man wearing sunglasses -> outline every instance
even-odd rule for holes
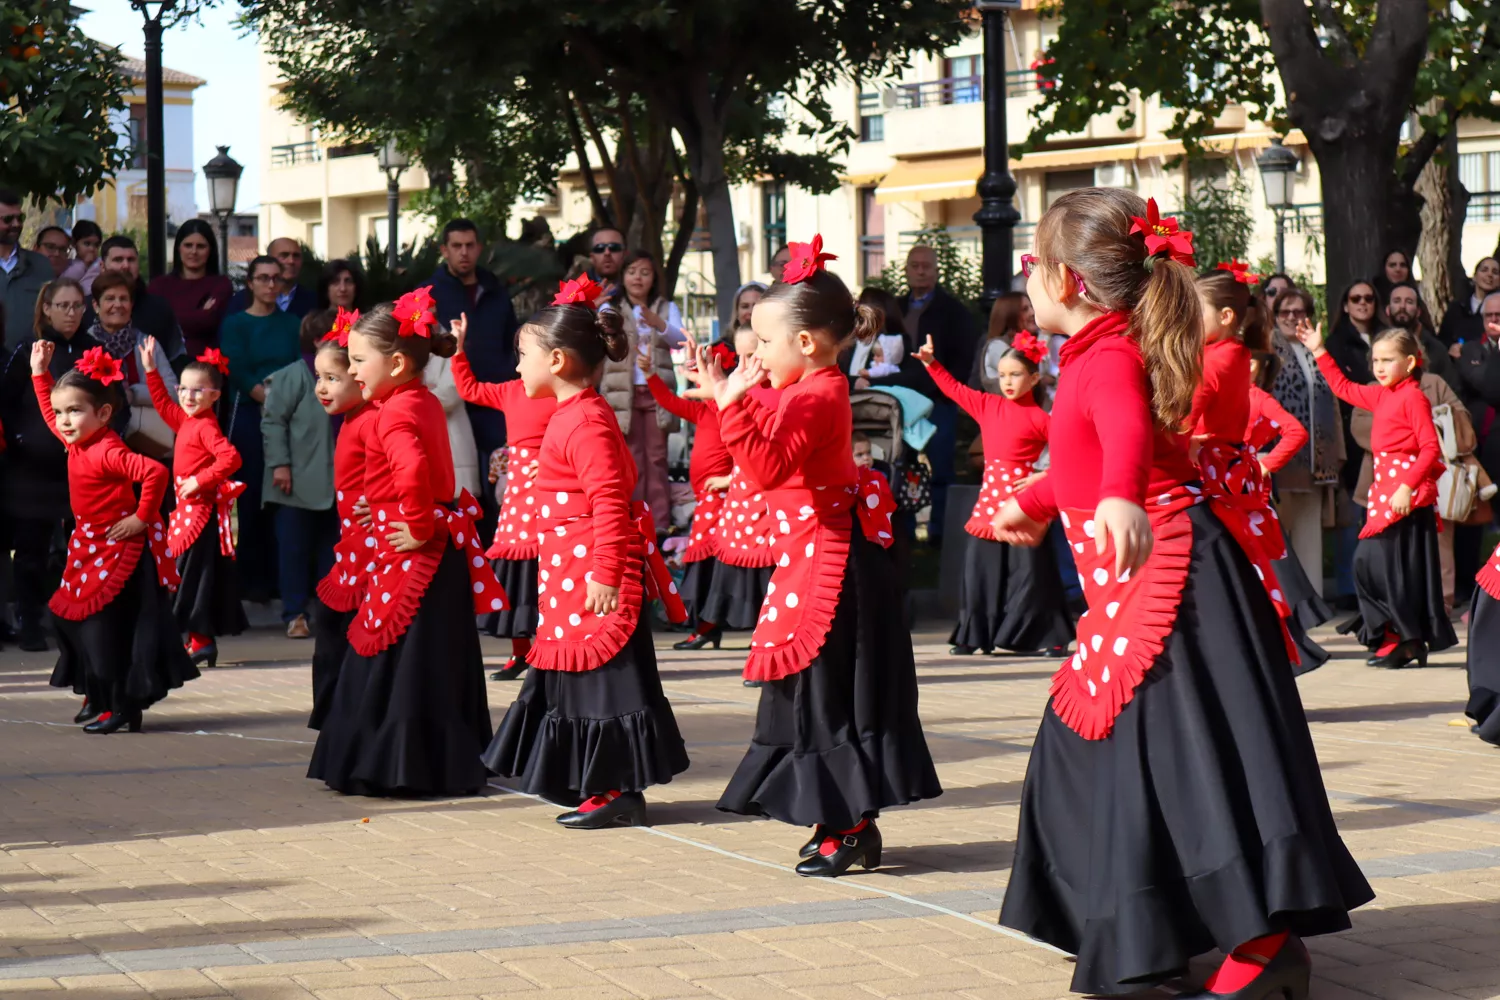
[[[20,246],[24,219],[21,196],[13,191],[0,188],[0,301],[3,305],[5,320],[4,344],[7,355],[22,340],[31,335],[36,302],[43,285],[54,278],[53,267],[44,255]]]
[[[626,247],[624,235],[614,228],[602,227],[593,231],[588,239],[590,262],[589,274],[604,288],[605,299],[612,300],[618,296],[622,277]]]

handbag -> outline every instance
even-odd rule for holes
[[[1461,461],[1459,457],[1455,416],[1451,404],[1444,403],[1432,407],[1433,422],[1437,433],[1446,467],[1438,481],[1438,513],[1447,522],[1463,522],[1468,518],[1474,506],[1478,488],[1478,469],[1474,464]]]
[[[160,461],[171,453],[175,440],[175,434],[148,399],[144,404],[131,401],[129,419],[122,437],[132,449]]]

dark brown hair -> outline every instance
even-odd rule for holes
[[[1252,351],[1252,360],[1257,364],[1257,369],[1254,379],[1256,385],[1264,391],[1270,392],[1282,367],[1281,358],[1271,349]]]
[[[997,297],[990,312],[985,343],[997,339],[1008,339],[1022,329],[1021,318],[1026,297],[1024,292],[1006,292]]]
[[[617,362],[624,360],[629,352],[630,344],[620,312],[611,306],[596,311],[582,303],[548,306],[533,314],[523,326],[532,330],[540,348],[546,351],[561,350],[573,355],[590,371],[596,370],[605,359]]]
[[[337,316],[337,309],[325,307],[309,313],[301,320],[299,338],[300,348],[303,353],[316,353],[322,338],[330,331]]]
[[[213,364],[197,360],[193,360],[184,366],[182,375],[191,372],[198,372],[208,376],[213,387],[217,390],[222,390],[224,377],[222,372]]]
[[[1241,341],[1251,352],[1273,350],[1271,331],[1272,324],[1270,320],[1268,306],[1262,294],[1258,290],[1252,293],[1241,328]]]
[[[1230,309],[1234,317],[1235,326],[1230,335],[1240,337],[1252,299],[1250,287],[1236,279],[1229,271],[1213,271],[1199,274],[1196,279],[1197,290],[1203,301],[1216,311]]]
[[[453,334],[440,326],[432,330],[430,336],[400,336],[400,322],[395,318],[392,303],[383,303],[360,317],[352,331],[367,339],[377,351],[387,356],[399,353],[410,357],[419,376],[432,355],[445,358],[451,357],[456,353],[457,341]]]
[[[652,281],[646,296],[645,303],[649,308],[660,296],[660,287],[662,278],[661,270],[652,254],[648,250],[638,249],[626,253],[621,271],[621,283],[623,289],[623,277],[625,272],[636,263],[643,261],[650,263],[652,268]]]
[[[115,288],[122,288],[126,290],[133,305],[136,299],[136,289],[135,282],[126,275],[120,272],[100,272],[93,281],[90,294],[96,305],[101,302],[104,293]]]
[[[96,410],[106,405],[111,407],[113,415],[119,413],[124,400],[123,393],[118,382],[106,385],[74,367],[65,373],[54,383],[53,392],[66,389],[76,389],[87,395]]]
[[[70,278],[57,278],[43,285],[37,298],[34,310],[33,333],[40,338],[47,324],[44,314],[44,308],[52,305],[58,292],[64,289],[71,288],[77,291],[83,300],[87,301],[88,297],[78,280]]]
[[[793,283],[777,280],[762,298],[762,302],[777,302],[787,307],[789,320],[794,331],[805,331],[829,339],[834,347],[842,348],[854,337],[863,338],[880,333],[882,312],[870,304],[857,304],[841,278],[829,271],[821,270],[801,282]]]
[[[1274,303],[1274,313],[1279,314],[1285,304],[1295,299],[1301,303],[1306,314],[1306,318],[1309,323],[1317,323],[1316,304],[1311,294],[1301,289],[1294,287],[1286,290],[1278,295]]]
[[[899,334],[906,338],[908,333],[906,329],[903,315],[897,298],[886,290],[872,286],[866,286],[860,293],[857,300],[858,304],[872,306],[879,310],[882,318],[880,323],[881,331],[887,334]]]

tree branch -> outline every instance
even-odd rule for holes
[[[574,109],[573,98],[570,93],[563,102],[566,120],[574,149],[579,161],[580,167],[593,209],[594,216],[598,223],[613,226],[617,224],[611,212],[602,199],[588,154],[587,147]]]
[[[1399,181],[1402,186],[1410,188],[1414,186],[1423,169],[1439,147],[1445,142],[1451,130],[1451,126],[1448,130],[1428,129],[1408,149],[1403,157]],[[1453,110],[1453,101],[1444,101],[1442,112],[1447,114],[1450,121],[1454,121]]]
[[[1351,66],[1357,62],[1357,56],[1337,12],[1331,0],[1312,0],[1312,5],[1328,37],[1329,46],[1343,66]]]

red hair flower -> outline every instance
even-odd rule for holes
[[[431,293],[432,286],[428,285],[403,295],[395,302],[393,314],[400,324],[399,335],[403,337],[413,337],[430,338],[432,331],[438,326],[435,314],[436,303]]]
[[[789,284],[806,281],[818,272],[826,270],[826,261],[838,259],[836,255],[823,252],[823,240],[820,234],[816,234],[811,243],[789,243],[790,258],[782,271],[782,280]]]
[[[603,288],[588,275],[584,274],[577,278],[561,283],[559,290],[552,301],[551,305],[564,305],[581,304],[593,309],[597,300],[603,293]]]
[[[110,355],[103,347],[95,347],[86,351],[75,365],[78,371],[106,386],[114,382],[125,380],[121,363]]]
[[[1248,271],[1248,263],[1234,259],[1227,262],[1221,262],[1216,265],[1216,270],[1229,272],[1238,282],[1248,285],[1255,285],[1261,282],[1263,276]]]
[[[209,347],[194,360],[198,362],[210,365],[217,369],[223,375],[227,376],[230,370],[229,361],[217,347]]]
[[[1147,214],[1146,218],[1132,217],[1133,225],[1129,234],[1143,234],[1148,257],[1166,256],[1175,261],[1190,266],[1196,266],[1192,241],[1193,233],[1182,229],[1175,218],[1161,217],[1155,198],[1150,198],[1147,203]]]
[[[340,306],[330,330],[321,340],[325,342],[335,342],[339,347],[347,349],[349,336],[353,326],[360,318],[360,311],[356,309],[351,311]]]
[[[1033,363],[1039,365],[1041,361],[1048,353],[1048,347],[1042,340],[1028,330],[1021,330],[1012,339],[1011,348]]]

